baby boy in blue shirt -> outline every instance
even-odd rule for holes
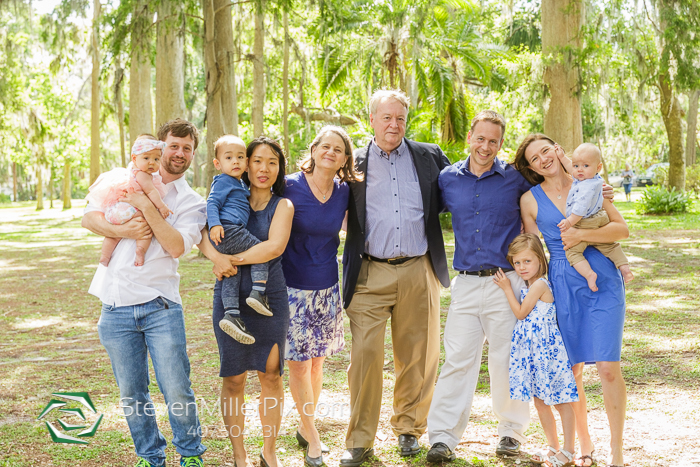
[[[600,150],[594,145],[590,143],[584,143],[577,147],[572,156],[571,160],[558,150],[560,160],[566,169],[573,177],[573,182],[567,198],[566,211],[567,217],[558,224],[562,233],[572,227],[583,229],[596,229],[602,227],[610,222],[607,212],[602,208],[603,202],[602,190],[603,180],[598,173],[602,167],[602,158]],[[623,252],[619,243],[599,243],[583,241],[566,251],[566,257],[570,264],[587,280],[589,288],[593,291],[598,291],[596,283],[597,275],[583,255],[584,251],[588,245],[593,246],[614,262],[615,266],[620,270],[626,283],[633,279],[628,260]]]
[[[231,255],[245,251],[261,242],[246,229],[250,211],[249,201],[250,191],[241,178],[247,167],[246,145],[241,138],[231,135],[224,135],[215,142],[214,147],[215,152],[214,167],[222,173],[214,177],[207,203],[207,219],[209,227],[210,239],[219,253]],[[219,327],[234,339],[244,344],[251,344],[256,341],[246,328],[240,316],[239,301],[240,273],[230,277],[224,277],[222,285],[222,298],[225,314],[224,318],[219,322]],[[259,313],[266,316],[272,316],[265,293],[268,274],[268,263],[250,265],[253,288],[245,303]]]

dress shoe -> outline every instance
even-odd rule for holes
[[[520,442],[515,439],[511,437],[506,436],[501,438],[497,446],[496,450],[496,454],[499,455],[516,456],[520,454]]]
[[[296,438],[298,442],[299,445],[304,448],[308,446],[308,441],[302,436],[298,430],[297,430],[296,434]],[[327,445],[321,441],[321,450],[323,454],[326,454],[330,452],[330,450]]]
[[[398,441],[398,445],[400,449],[400,453],[403,457],[415,455],[420,452],[420,446],[416,437],[412,435],[403,434],[399,436]]]
[[[374,454],[372,446],[367,448],[348,448],[343,454],[340,460],[340,465],[344,467],[356,467],[360,466],[363,462]]]
[[[449,462],[455,460],[456,456],[452,451],[446,444],[441,442],[436,442],[438,443],[433,444],[427,454],[426,459],[428,462],[435,463]]]
[[[306,449],[304,462],[307,467],[320,467],[324,465],[323,455],[314,458],[309,456],[308,451],[309,447],[307,445]]]
[[[260,467],[269,467],[269,465],[265,459],[263,453],[263,451],[261,451],[260,454]]]

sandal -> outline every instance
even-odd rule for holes
[[[530,461],[534,464],[541,465],[548,461],[550,456],[548,456],[549,452],[557,453],[560,451],[551,446],[547,446],[547,451],[544,450],[531,456]],[[537,456],[537,458],[534,457]]]
[[[554,456],[550,456],[546,464],[549,467],[564,467],[573,466],[574,464],[573,458],[574,458],[573,454],[563,449],[558,451]],[[568,460],[565,462],[556,457],[556,454],[563,454]]]
[[[595,449],[593,449],[590,455],[581,455],[577,460],[576,465],[579,467],[592,467],[596,465],[597,465],[597,461],[593,458],[593,455],[595,451]],[[590,461],[590,464],[585,464],[586,460]]]

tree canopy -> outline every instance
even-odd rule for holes
[[[505,115],[508,125],[502,157],[508,159],[525,133],[547,131],[563,140],[571,131],[564,120],[578,121],[582,140],[601,145],[608,171],[619,170],[627,161],[639,172],[655,162],[670,162],[669,184],[682,189],[696,162],[697,103],[700,86],[700,8],[694,0],[508,1],[476,0],[263,0],[241,1],[208,0],[177,2],[169,0],[51,1],[5,0],[0,5],[0,136],[6,143],[0,150],[0,189],[18,199],[56,198],[63,186],[64,196],[83,197],[90,182],[91,147],[93,151],[92,175],[126,163],[130,144],[139,133],[153,133],[162,121],[178,116],[191,120],[205,133],[189,178],[194,185],[206,187],[211,175],[211,142],[222,133],[237,133],[247,140],[262,132],[286,142],[291,160],[299,159],[321,124],[345,124],[356,145],[366,144],[371,136],[366,106],[372,92],[381,87],[403,89],[411,100],[408,137],[439,143],[453,161],[463,158],[471,117],[486,107]],[[558,15],[572,19],[567,33],[553,40],[547,26]],[[554,71],[563,66],[560,78]]]

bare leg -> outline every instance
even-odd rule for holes
[[[320,394],[322,382],[322,365],[325,357],[302,361],[288,361],[290,380],[289,385],[299,413],[301,422],[299,428],[299,432],[309,443],[308,453],[310,457],[316,458],[322,455],[321,450],[320,436],[315,426],[314,417],[316,407]]]
[[[235,462],[238,467],[246,467],[247,463],[247,454],[244,445],[243,430],[244,432],[245,415],[243,411],[245,382],[246,380],[246,372],[239,375],[223,378],[221,394],[220,398],[223,420],[230,440],[232,445]]]
[[[144,239],[140,239],[136,240],[136,244],[135,259],[134,265],[138,267],[143,266],[145,259],[145,255],[151,243],[151,238]]]
[[[596,283],[597,278],[597,274],[592,270],[588,261],[587,260],[583,260],[573,265],[573,266],[580,275],[584,277],[587,281],[590,289],[595,292],[598,290]]]
[[[619,269],[623,277],[625,283],[628,283],[634,279],[633,273],[631,271],[629,264],[625,264],[620,266]]]
[[[611,443],[612,465],[623,466],[623,436],[626,408],[626,386],[621,371],[620,362],[596,362],[602,385],[605,407],[610,427],[611,435]]]
[[[575,414],[571,403],[563,403],[563,404],[554,405],[560,415],[564,436],[564,449],[573,455],[575,448]],[[569,458],[561,453],[557,455],[558,459],[564,462],[569,462]]]
[[[103,241],[99,263],[105,266],[108,266],[112,255],[118,244],[121,240],[121,238],[117,238],[105,237]]]
[[[578,436],[581,455],[586,455],[591,456],[595,448],[589,435],[587,420],[587,401],[582,380],[584,363],[579,363],[572,366],[572,370],[575,377],[579,397],[579,401],[571,404],[575,414],[576,432]],[[591,467],[592,461],[587,458],[582,463],[578,464],[584,467]]]
[[[276,454],[275,446],[277,437],[278,437],[282,419],[284,396],[284,391],[282,379],[280,375],[280,366],[279,351],[277,345],[274,345],[270,352],[266,365],[266,373],[258,372],[258,377],[261,384],[261,390],[259,410],[263,433],[263,455],[266,462],[272,467],[278,467],[279,463]]]
[[[547,439],[548,445],[557,450],[559,450],[560,446],[556,430],[556,422],[550,406],[546,405],[541,399],[535,397],[534,399],[536,411],[537,410],[541,425]],[[549,456],[553,456],[557,453],[550,450],[545,459],[541,459],[541,455],[538,455],[543,462],[547,460]]]

